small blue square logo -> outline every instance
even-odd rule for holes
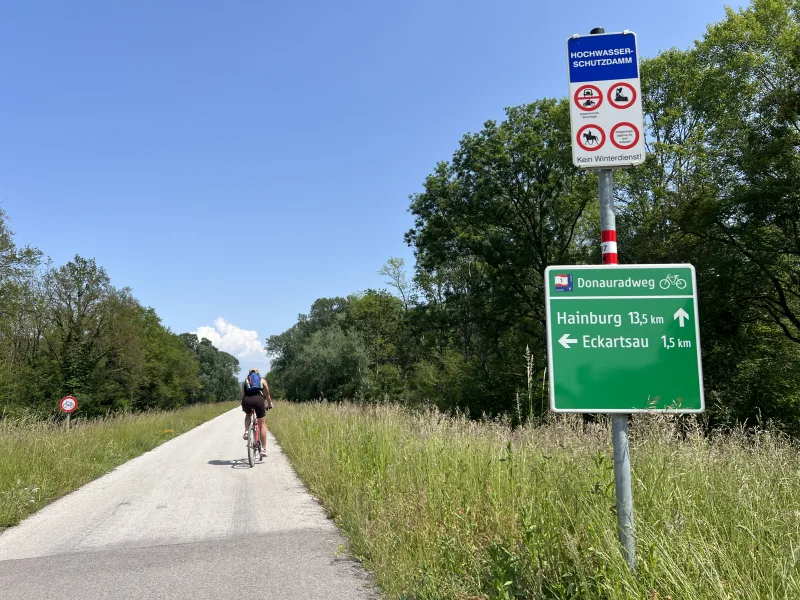
[[[555,292],[573,292],[573,274],[554,274],[555,284]]]

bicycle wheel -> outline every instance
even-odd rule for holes
[[[669,288],[671,284],[671,282],[666,277],[659,282],[659,286],[663,289],[665,290]]]
[[[675,284],[678,289],[685,289],[687,285],[687,283],[684,279],[680,278],[678,278],[675,283]]]
[[[255,451],[254,447],[255,443],[255,432],[252,423],[248,429],[247,443],[248,461],[251,468],[254,466],[255,455]]]

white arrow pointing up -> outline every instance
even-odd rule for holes
[[[679,325],[681,328],[684,327],[684,321],[690,318],[687,312],[681,307],[674,315],[674,320],[679,318]]]
[[[571,347],[570,344],[578,343],[578,339],[570,338],[568,333],[564,333],[558,341],[564,348],[568,349]]]

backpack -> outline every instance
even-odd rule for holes
[[[259,374],[255,372],[248,374],[246,381],[247,391],[249,394],[260,393],[261,389],[261,378]]]

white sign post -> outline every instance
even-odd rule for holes
[[[580,168],[604,169],[635,166],[644,162],[645,149],[636,33],[628,31],[620,33],[585,35],[574,35],[567,40],[573,163]]]

